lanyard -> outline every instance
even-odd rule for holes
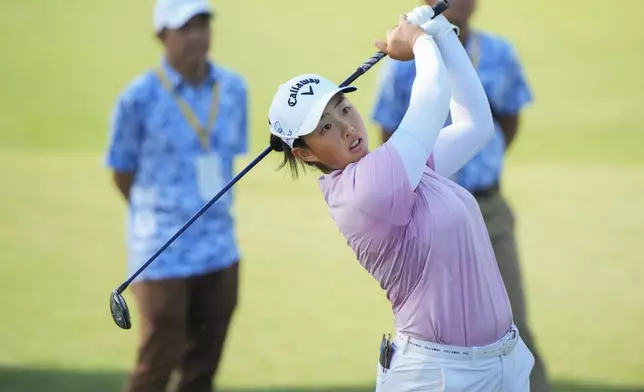
[[[219,83],[214,83],[213,88],[211,106],[209,114],[207,126],[203,127],[194,112],[187,103],[184,98],[175,92],[167,76],[166,72],[160,68],[156,68],[155,73],[169,92],[173,95],[183,114],[197,134],[202,148],[206,151],[210,151],[210,136],[208,130],[213,128],[218,114],[219,92]]]
[[[469,38],[470,42],[470,51],[469,56],[472,62],[474,69],[476,70],[478,66],[479,61],[480,49],[480,40],[478,36],[473,33],[472,32]]]

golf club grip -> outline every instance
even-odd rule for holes
[[[355,72],[348,78],[341,83],[338,87],[345,87],[349,85],[355,81],[359,77],[365,73],[377,63],[382,59],[388,55],[382,51],[378,51],[357,68]],[[434,12],[434,17],[441,14],[443,12],[448,9],[450,5],[448,0],[439,0],[432,8]]]

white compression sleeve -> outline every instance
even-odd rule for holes
[[[453,124],[442,130],[435,144],[434,155],[435,171],[442,176],[450,177],[459,170],[481,150],[493,135],[494,127],[489,104],[484,90],[473,66],[465,50],[455,34],[450,33],[437,42],[447,68],[452,88],[450,110]]]
[[[415,58],[416,76],[412,87],[409,106],[398,128],[387,142],[393,145],[402,160],[409,181],[413,189],[416,188],[426,167],[427,162],[446,119],[449,109],[450,98],[449,93],[449,78],[439,50],[432,37],[425,35],[416,39],[413,47]]]

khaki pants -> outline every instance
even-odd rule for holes
[[[526,313],[524,292],[515,236],[515,222],[512,210],[500,192],[496,192],[487,196],[477,197],[492,243],[499,268],[509,296],[514,316],[514,322],[518,328],[522,338],[536,359],[530,380],[531,390],[538,392],[550,390],[545,368],[537,349],[534,338],[529,327]]]
[[[138,303],[141,329],[141,339],[136,366],[130,377],[124,390],[126,392],[166,392],[173,371],[178,370],[178,379],[177,392],[209,392],[213,390],[213,379],[217,370],[229,324],[237,303],[238,283],[238,263],[228,268],[209,274],[185,278],[148,281],[132,284],[132,290]]]

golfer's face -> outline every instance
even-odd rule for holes
[[[319,162],[332,169],[343,169],[348,165],[361,159],[368,153],[368,143],[366,129],[362,118],[355,107],[342,95],[336,95],[328,104],[315,132],[303,137],[315,161]]]
[[[206,56],[210,46],[210,38],[211,34],[210,23],[210,17],[207,15],[197,15],[189,20],[185,25],[178,29],[174,30],[168,30],[164,40],[167,50],[175,57],[187,62],[202,61]]]

